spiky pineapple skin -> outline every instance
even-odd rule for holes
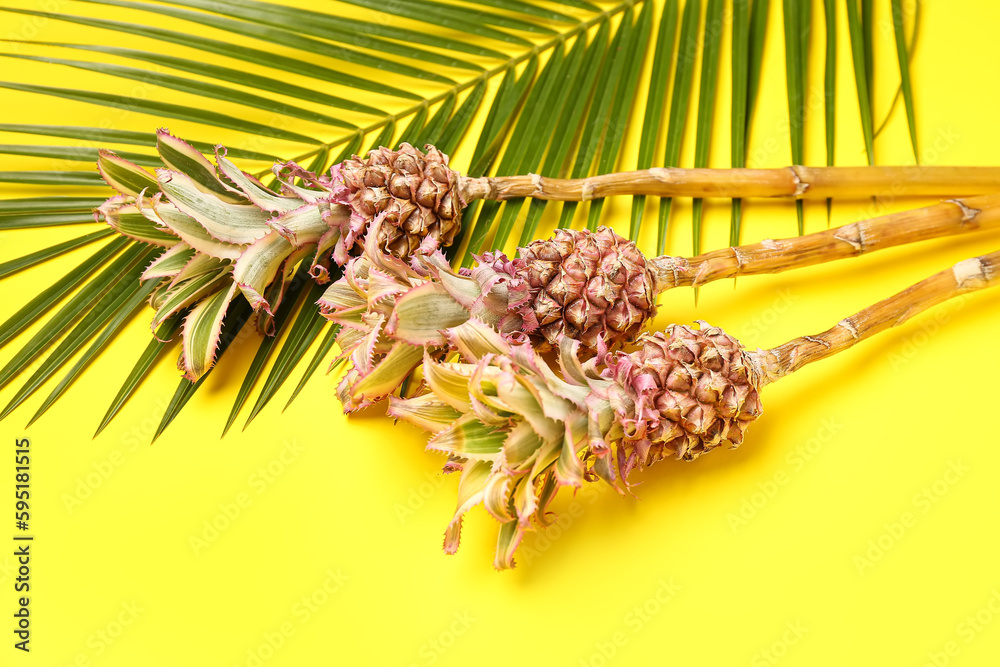
[[[623,432],[622,443],[626,449],[635,452],[637,465],[647,465],[669,456],[692,460],[717,447],[725,445],[735,448],[742,443],[746,428],[763,413],[759,397],[760,373],[738,341],[718,328],[705,325],[700,329],[675,324],[658,333],[642,335],[637,342],[640,347],[636,352],[608,355],[602,375],[614,381],[614,386],[629,400],[618,402],[632,407],[619,410],[616,416]]]
[[[656,282],[653,270],[635,244],[604,226],[596,231],[559,229],[551,239],[532,242],[521,250],[522,270],[518,272],[530,286],[530,304],[538,324],[536,335],[553,347],[564,335],[578,340],[591,349],[596,349],[601,338],[610,348],[634,340],[645,324],[655,313]]]
[[[380,228],[380,245],[386,253],[405,259],[422,249],[427,250],[451,245],[461,226],[461,211],[464,205],[460,192],[460,175],[448,167],[448,157],[429,144],[425,153],[406,143],[402,143],[397,151],[383,147],[370,151],[366,158],[354,156],[340,164],[340,174],[349,190],[348,201],[357,214],[369,220],[381,215],[387,223]]]

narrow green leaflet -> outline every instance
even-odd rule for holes
[[[90,187],[104,187],[105,183],[97,172],[75,171],[51,171],[38,170],[34,171],[0,171],[0,183],[10,183],[26,185],[63,186]],[[4,87],[4,84],[0,83],[0,87]]]
[[[488,26],[495,25],[522,30],[544,33],[553,32],[535,24],[477,10],[423,0],[408,0],[407,2],[394,4],[389,11],[407,18],[455,29],[464,34],[474,34],[491,39],[526,46],[533,46],[525,39]],[[387,11],[386,2],[378,0],[342,0],[345,2],[377,11]]]
[[[836,38],[837,33],[836,18],[836,5],[835,0],[823,0],[826,31],[825,67],[824,80],[825,139],[826,143],[826,162],[827,166],[833,166],[835,157],[836,111],[836,59],[837,55]],[[830,226],[832,214],[832,198],[827,198],[826,205],[828,227]]]
[[[450,117],[455,107],[455,94],[450,94],[439,106],[434,115],[422,130],[415,142],[416,147],[421,147],[427,144],[435,144],[442,131],[447,121]]]
[[[43,314],[87,279],[96,271],[127,246],[138,245],[126,238],[115,238],[35,297],[0,325],[0,345],[4,344],[34,322]],[[104,279],[99,277],[88,283],[88,286]],[[68,319],[75,317],[80,311],[76,309]],[[56,335],[54,328],[50,335]],[[58,313],[53,319],[58,319]]]
[[[55,211],[59,212],[72,211],[91,211],[104,203],[105,198],[87,198],[54,196],[52,197],[38,197],[0,200],[0,220],[6,219],[10,214],[29,213],[41,213]],[[3,126],[0,126],[0,131],[3,131]]]
[[[121,388],[112,401],[94,434],[94,438],[101,433],[109,424],[135,392],[143,380],[148,376],[160,354],[166,349],[170,340],[180,328],[181,318],[175,317],[161,325],[131,370]]]
[[[770,0],[753,0],[750,17],[749,56],[748,101],[747,123],[749,127],[752,123],[752,119],[759,90],[763,59],[763,54],[767,25],[767,21],[770,4]]]
[[[264,369],[278,340],[278,335],[270,336],[265,336],[261,342],[240,387],[222,432],[223,437],[229,431],[239,412],[245,404],[253,388]],[[300,268],[280,306],[275,313],[273,320],[276,332],[284,331],[285,323],[295,307],[300,293],[314,291],[305,289],[307,279],[308,281],[307,268]],[[307,300],[303,309],[312,308]]]
[[[919,155],[918,151],[913,98],[908,56],[903,21],[903,11],[902,0],[891,0],[891,6],[895,39],[901,80],[901,87],[907,119],[908,128],[915,161],[919,164]]]
[[[912,25],[906,48],[907,50],[908,64],[911,64],[914,56],[917,43],[917,39],[920,33],[921,13],[921,9],[922,5],[920,0],[915,0],[914,7]],[[902,85],[898,86],[888,109],[882,120],[874,131],[874,137],[877,138],[885,127],[898,105],[899,101],[902,96]]]
[[[130,301],[136,292],[147,290],[139,283],[138,276],[142,268],[155,253],[155,249],[139,247],[125,252],[120,259],[122,263],[120,270],[110,274],[114,264],[105,273],[110,279],[105,282],[101,291],[95,291],[79,302],[86,311],[76,325],[38,367],[0,413],[0,419],[4,418],[36,391],[94,335],[111,320],[121,306]],[[64,308],[14,358],[1,373],[0,383],[5,384],[27,364],[46,348],[51,345],[61,332],[72,324],[73,319],[60,319]],[[57,329],[54,335],[42,337],[51,328]],[[91,285],[80,292],[86,294]]]
[[[874,0],[860,0],[861,6],[861,21],[862,41],[864,48],[864,67],[869,101],[874,110]]]
[[[709,0],[706,12],[706,16],[698,111],[694,164],[695,168],[704,168],[708,166],[708,162],[717,87],[718,64],[722,30],[723,30],[722,0]],[[703,210],[703,199],[694,199],[693,204],[693,255],[699,255],[701,250],[701,230]]]
[[[103,229],[72,239],[68,240],[9,261],[0,263],[0,278],[4,278],[20,271],[58,256],[80,247],[109,236],[114,233],[109,229]]]
[[[748,120],[750,53],[750,0],[733,0],[732,49],[731,154],[731,167],[742,168],[746,166]],[[730,245],[735,246],[739,244],[742,215],[742,199],[733,199],[731,205]]]
[[[157,142],[155,132],[141,132],[92,127],[19,124],[0,124],[0,131],[7,132],[74,139],[86,142],[98,142],[104,144],[123,144],[155,147]],[[229,147],[227,154],[232,158],[269,162],[278,161],[278,157],[264,153]],[[214,145],[202,142],[189,142],[195,149],[210,154]],[[97,201],[91,209],[101,204],[103,199]],[[57,200],[70,198],[52,197],[47,199]],[[1,202],[0,211],[4,211]]]
[[[454,82],[445,76],[400,63],[377,55],[394,49],[392,44],[382,40],[368,38],[375,53],[368,53],[305,37],[300,23],[293,31],[235,20],[221,16],[171,7],[113,0],[98,0],[98,4],[140,9],[193,22],[242,36],[293,48],[312,54],[333,58],[354,65],[359,65],[397,74],[449,84]],[[344,83],[359,89],[386,94],[397,95],[401,92],[397,89],[370,81],[366,82],[360,77],[345,75]],[[436,60],[441,57],[431,52],[411,47],[404,51],[410,57],[420,60]],[[333,42],[352,43],[346,35],[328,32],[320,36]],[[453,59],[443,59],[445,64],[453,64]],[[351,71],[352,66],[342,68]]]
[[[499,173],[523,173],[534,170],[540,160],[551,134],[551,127],[547,121],[554,119],[551,106],[556,95],[564,60],[563,46],[558,46],[553,51],[523,106],[520,117],[510,136],[510,141],[497,169]],[[504,249],[516,218],[524,203],[524,198],[507,201],[503,206],[503,212],[492,244],[495,249]],[[501,207],[499,202],[485,202],[476,224],[484,229],[489,228]],[[481,252],[485,247],[473,248]]]
[[[619,157],[644,60],[652,24],[653,3],[646,2],[627,41],[627,54],[619,58],[623,63],[624,71],[620,73],[607,122],[608,127],[600,153],[597,169],[598,175],[614,172]],[[592,201],[588,215],[588,228],[596,231],[605,199]],[[626,14],[624,20],[630,17]]]
[[[783,9],[785,40],[787,95],[792,163],[796,165],[804,165],[804,125],[805,103],[805,78],[804,65],[805,59],[802,49],[804,40],[802,35],[804,28],[803,3],[799,0],[783,0]],[[804,233],[804,212],[802,200],[796,200],[796,208],[799,235]]]
[[[93,213],[87,212],[73,212],[65,213],[16,214],[0,215],[0,230],[24,229],[45,227],[94,223]]]
[[[311,284],[308,289],[303,288],[302,305],[287,333],[270,372],[257,398],[245,423],[244,428],[255,418],[274,396],[290,375],[327,322],[315,307],[315,303],[325,290],[325,287],[317,284]]]
[[[119,298],[112,307],[117,307],[113,317],[101,333],[81,356],[38,408],[28,423],[28,427],[40,418],[65,392],[76,378],[121,330],[131,317],[137,313],[144,305],[146,300],[156,287],[156,282],[148,281],[145,285],[135,288],[130,294],[126,292],[123,296],[128,298]]]
[[[468,42],[444,35],[418,31],[395,25],[390,22],[370,22],[308,10],[300,7],[286,6],[255,0],[242,0],[238,3],[223,2],[218,0],[174,0],[172,4],[203,9],[247,21],[276,26],[326,39],[347,41],[352,44],[363,45],[380,51],[431,62],[476,70],[477,66],[458,60],[449,61],[432,59],[427,56],[429,52],[407,47],[412,43],[501,60],[507,58],[507,54],[482,46],[479,40]],[[443,58],[438,54],[431,54],[437,58]]]
[[[95,148],[76,146],[59,146],[17,145],[5,144],[0,146],[0,154],[14,155],[54,159],[87,162],[92,163],[97,161],[99,156],[99,150]],[[153,167],[162,166],[160,160],[153,156],[129,152],[117,152],[118,155],[136,164]]]
[[[366,153],[381,147],[392,147],[396,127],[394,121],[385,125],[380,132],[375,138]],[[357,149],[353,149],[348,152],[347,150],[350,146],[346,147],[339,160],[342,161],[352,156]]]
[[[466,97],[461,106],[448,121],[437,139],[436,144],[439,150],[447,155],[451,155],[465,135],[483,100],[487,86],[486,79],[482,79]],[[386,127],[391,131],[391,126]]]
[[[337,58],[346,59],[353,53],[360,58],[372,58],[359,52],[350,52],[326,43],[322,43],[285,31],[277,31],[280,35],[269,37],[266,31],[254,31],[256,26],[213,15],[174,8],[124,0],[81,0],[97,4],[149,11],[182,19],[274,42],[285,40],[296,43],[297,47],[313,52],[337,53]],[[417,95],[401,89],[383,84],[350,74],[337,70],[321,67],[311,62],[306,62],[300,73],[324,80],[358,89],[406,99],[420,99]],[[236,47],[231,44],[230,51],[247,55],[255,55],[268,52]],[[281,56],[272,52],[271,57],[275,63],[289,61],[296,63],[303,62]],[[205,41],[211,40],[192,39],[190,45],[203,46]]]
[[[315,353],[304,371],[299,381],[282,410],[286,410],[304,388],[321,363],[328,357],[335,343],[340,327],[336,325],[332,325],[328,330]]]
[[[680,153],[688,111],[688,105],[695,61],[697,56],[697,32],[701,0],[687,0],[683,11],[669,117],[663,166],[678,166]],[[663,198],[660,202],[656,254],[661,255],[665,253],[667,234],[672,198]]]
[[[872,111],[869,94],[869,85],[866,62],[865,43],[861,21],[857,4],[852,0],[847,2],[847,16],[856,86],[865,148],[869,165],[874,165],[873,132]]]
[[[568,156],[573,143],[574,135],[584,111],[584,105],[576,103],[587,82],[592,85],[597,73],[589,68],[601,56],[596,48],[587,48],[585,37],[581,36],[576,41],[565,63],[562,89],[559,100],[555,106],[552,120],[558,118],[552,138],[552,142],[539,173],[545,176],[554,177],[558,176]],[[544,199],[532,198],[520,240],[519,245],[524,246],[534,240],[538,223],[548,202]]]
[[[529,89],[537,71],[538,63],[537,57],[532,57],[519,77],[514,80],[515,70],[510,69],[498,92],[475,151],[469,175],[474,177],[483,175],[489,170],[501,147],[525,94]],[[462,261],[464,266],[471,266],[473,260],[472,253],[481,248],[489,231],[489,225],[486,220],[492,220],[498,207],[498,201],[484,201],[478,215],[476,206],[471,206],[464,212],[465,228],[462,233],[464,238],[453,244],[458,249],[465,237],[469,238],[468,249]],[[506,86],[509,79],[512,83]]]
[[[651,73],[637,161],[637,170],[645,170],[651,167],[663,118],[670,65],[671,65],[678,15],[677,0],[666,0],[663,7],[658,29],[658,33]],[[629,239],[637,243],[644,213],[646,196],[635,196],[632,203]],[[736,76],[735,59],[736,46],[734,36],[734,77]],[[738,8],[739,4],[749,0],[734,0]]]
[[[606,129],[608,115],[614,91],[615,85],[619,80],[625,57],[620,51],[626,47],[633,28],[632,11],[631,6],[623,16],[600,66],[589,109],[581,132],[576,156],[570,178],[582,178],[588,176]],[[570,225],[578,208],[578,202],[564,202],[558,225],[561,229]]]
[[[221,100],[322,124],[351,129],[356,129],[355,125],[341,119],[288,104],[283,104],[273,99],[247,93],[238,89],[143,69],[105,63],[25,55],[0,54],[9,57],[61,65],[75,68],[143,82],[207,98]]]
[[[0,81],[0,88],[52,96],[107,107],[117,108],[126,103],[132,111],[161,118],[166,117],[241,131],[256,135],[272,136],[294,142],[310,144],[319,143],[316,139],[300,134],[275,127],[244,120],[208,110],[135,97],[129,97],[94,91]]]

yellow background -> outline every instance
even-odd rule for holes
[[[0,556],[4,665],[467,665],[471,664],[644,665],[995,665],[1000,649],[998,378],[1000,359],[993,348],[1000,326],[995,292],[946,304],[901,327],[765,389],[763,415],[738,451],[720,451],[695,463],[665,462],[645,472],[635,500],[598,488],[559,499],[561,527],[525,538],[516,571],[496,573],[491,566],[497,523],[478,508],[467,517],[460,553],[450,558],[440,551],[443,530],[453,510],[456,479],[440,475],[441,457],[422,451],[423,435],[374,411],[347,420],[333,397],[337,377],[317,374],[294,404],[281,414],[290,386],[245,431],[218,438],[253,346],[236,347],[167,432],[150,448],[149,437],[178,381],[171,354],[101,437],[90,439],[100,417],[149,337],[141,317],[38,424],[21,429],[51,384],[2,424],[4,486],[11,483],[11,441],[26,434],[33,441],[32,652],[27,657],[11,647],[12,557]],[[754,348],[816,331],[956,261],[996,249],[996,233],[937,241],[783,275],[724,281],[703,288],[697,308],[688,289],[666,294],[655,326],[702,319],[721,326]],[[996,165],[1000,8],[994,2],[927,0],[913,70],[921,148],[925,164]],[[241,145],[237,133],[201,129],[185,136],[186,124],[4,90],[2,121],[152,128],[165,123],[182,136]],[[753,167],[789,163],[780,1],[773,1],[761,93],[750,142]],[[837,162],[844,165],[864,163],[844,10],[840,2]],[[128,92],[133,83],[53,66],[5,60],[1,79]],[[3,281],[0,317],[6,318],[46,284],[92,251],[88,248]],[[816,3],[811,57],[807,163],[823,164],[821,4]],[[876,117],[885,115],[898,76],[887,6],[878,2]],[[794,208],[790,204],[748,204],[743,241],[795,234]],[[0,34],[67,41],[107,39],[111,34],[48,21],[32,30],[26,18],[0,13]],[[724,36],[712,165],[729,165],[729,27]],[[0,262],[49,245],[83,228],[3,232]],[[901,107],[875,144],[880,164],[909,164],[912,160]],[[926,202],[924,200],[836,201],[834,225]],[[720,201],[707,206],[705,248],[723,247],[728,241],[729,203]],[[668,252],[690,253],[689,203],[677,202]],[[3,157],[3,169],[81,168],[26,158]],[[627,231],[629,202],[625,197],[606,206],[606,220]],[[826,228],[824,204],[807,204],[806,231]],[[191,57],[199,52],[126,37],[123,43]],[[52,0],[60,12],[112,16],[91,5]],[[621,167],[634,165],[639,126],[633,122]],[[151,98],[191,104],[191,98],[148,86]],[[644,249],[653,246],[656,204],[650,203]],[[42,195],[45,189],[4,187],[3,197]],[[291,126],[333,139],[337,132],[293,120]],[[455,166],[466,168],[472,145],[456,150]],[[114,18],[150,21],[149,16],[121,9]],[[683,159],[691,165],[694,113]],[[3,143],[27,143],[31,137],[3,135]],[[31,0],[14,0],[13,6],[47,9]],[[22,379],[0,392],[5,404]],[[90,494],[70,507],[67,496]]]

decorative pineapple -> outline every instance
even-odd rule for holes
[[[550,345],[556,345],[563,336],[575,338],[590,348],[596,348],[600,338],[611,347],[633,340],[655,312],[656,274],[636,245],[605,226],[592,233],[581,230],[557,229],[553,239],[533,242],[520,250],[521,258],[513,261],[516,273],[511,276],[524,279],[530,287],[530,302],[538,327],[537,331],[530,331]]]
[[[339,175],[352,193],[347,198],[353,209],[366,221],[381,215],[387,224],[380,229],[379,248],[393,256],[406,258],[423,248],[427,250],[450,245],[460,228],[461,212],[465,205],[459,186],[460,175],[448,167],[448,157],[432,146],[427,146],[426,154],[403,142],[397,151],[382,147],[371,151],[365,160],[355,156],[340,164]]]
[[[632,471],[670,456],[690,461],[723,444],[735,449],[742,443],[747,427],[761,415],[760,389],[806,365],[847,349],[950,298],[1000,284],[1000,251],[962,262],[845,319],[821,334],[800,337],[772,349],[749,352],[722,330],[702,324],[700,331],[675,324],[662,333],[641,335],[635,352],[601,350],[586,362],[579,359],[580,343],[564,336],[559,342],[559,374],[528,344],[512,344],[486,324],[474,318],[443,333],[466,361],[448,363],[426,354],[423,364],[424,392],[410,399],[390,398],[389,414],[432,433],[427,448],[448,454],[447,471],[461,469],[456,512],[445,533],[444,550],[452,554],[458,547],[463,514],[480,502],[500,524],[495,567],[513,567],[516,547],[533,524],[548,525],[547,507],[559,489],[601,479],[623,493]]]
[[[446,167],[448,158],[433,148],[427,156],[406,144],[400,151],[374,150],[367,161],[355,158],[332,168],[330,176],[318,176],[290,162],[273,167],[282,192],[271,190],[227,160],[223,148],[217,146],[214,165],[186,142],[160,129],[156,146],[167,169],[158,169],[155,176],[106,150],[100,153],[98,168],[105,181],[120,193],[97,209],[110,226],[121,234],[165,249],[146,269],[141,279],[160,281],[149,299],[155,310],[152,329],[187,310],[182,329],[183,349],[178,365],[193,382],[213,366],[222,323],[234,299],[244,296],[258,315],[258,329],[273,335],[273,315],[300,266],[307,261],[309,275],[319,283],[328,282],[331,261],[341,265],[355,253],[374,216],[380,219],[380,250],[404,258],[451,243],[460,221],[453,209],[450,185],[456,177]]]
[[[547,504],[561,485],[579,487],[584,480],[603,479],[620,491],[629,486],[629,473],[669,456],[691,460],[718,446],[738,447],[749,424],[761,415],[759,370],[739,343],[716,327],[694,329],[676,324],[663,333],[643,334],[637,352],[603,352],[583,363],[579,358],[580,343],[564,336],[559,343],[561,375],[555,373],[529,344],[510,344],[488,325],[473,319],[447,332],[468,363],[448,363],[425,358],[423,369],[428,393],[409,399],[390,398],[389,414],[434,433],[427,448],[449,454],[449,467],[463,469],[458,496],[463,499],[445,535],[445,552],[454,553],[459,543],[462,514],[480,501],[502,525],[495,567],[512,567],[514,550],[533,520],[544,523]]]

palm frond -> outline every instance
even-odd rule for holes
[[[696,64],[702,58],[694,164],[707,166],[722,27],[722,0],[708,0],[704,27],[698,0],[569,0],[557,3],[528,0],[418,0],[387,4],[378,0],[339,0],[320,10],[255,0],[227,3],[216,0],[78,0],[71,12],[50,12],[3,6],[5,14],[74,25],[74,41],[4,40],[0,54],[10,65],[0,86],[12,96],[42,96],[58,100],[66,109],[129,110],[138,128],[180,123],[195,150],[210,155],[222,132],[233,146],[226,155],[266,184],[275,182],[268,169],[278,158],[295,160],[318,174],[363,149],[402,142],[431,143],[468,164],[467,174],[518,173],[582,177],[623,168],[680,165]],[[129,330],[128,321],[156,291],[156,281],[137,282],[153,251],[141,234],[107,240],[112,230],[95,226],[92,214],[110,192],[93,166],[101,146],[139,167],[164,167],[154,132],[80,124],[46,124],[20,116],[10,107],[0,126],[0,155],[41,168],[0,171],[0,181],[27,194],[0,202],[0,231],[83,224],[83,232],[0,264],[0,279],[97,242],[105,244],[0,324],[0,347],[34,327],[33,333],[0,370],[0,387],[37,365],[0,415],[5,417],[73,361],[31,419],[49,410],[100,352]],[[299,366],[305,367],[287,403],[291,403],[333,350],[336,332],[314,309],[318,289],[308,280],[288,284],[287,302],[255,323],[274,336],[250,336],[259,348],[236,393],[226,430],[250,403],[247,425],[267,406]],[[733,166],[746,165],[748,135],[760,80],[769,0],[736,0],[733,40]],[[465,212],[461,238],[447,251],[452,261],[469,265],[472,253],[506,246],[520,223],[520,243],[533,241],[548,205],[544,200],[473,203]],[[96,428],[99,433],[120,413],[168,349],[184,318],[183,312],[163,319]],[[872,3],[865,1],[850,23],[867,150],[871,157]],[[248,302],[237,297],[223,322],[216,356],[221,356],[253,317]],[[797,6],[795,76],[788,79],[802,97],[810,12]],[[157,438],[203,384],[182,379],[156,432]],[[641,122],[637,164],[622,164],[622,147],[631,127]],[[659,205],[656,251],[665,250],[671,207],[669,198]],[[916,151],[910,76],[901,61],[902,94]],[[640,238],[646,197],[633,198],[629,236]],[[48,85],[44,72],[78,71],[80,84],[71,87]],[[580,206],[563,203],[557,225],[578,225]],[[603,199],[590,203],[585,224],[594,229],[602,219]],[[738,241],[743,208],[735,201],[730,239]],[[701,202],[695,203],[695,251],[700,249]],[[793,122],[793,156],[801,154],[801,124]],[[645,106],[636,109],[640,81],[649,79]],[[828,106],[827,139],[832,142],[833,119]],[[913,49],[896,41],[900,59]],[[903,21],[893,14],[898,41]]]

